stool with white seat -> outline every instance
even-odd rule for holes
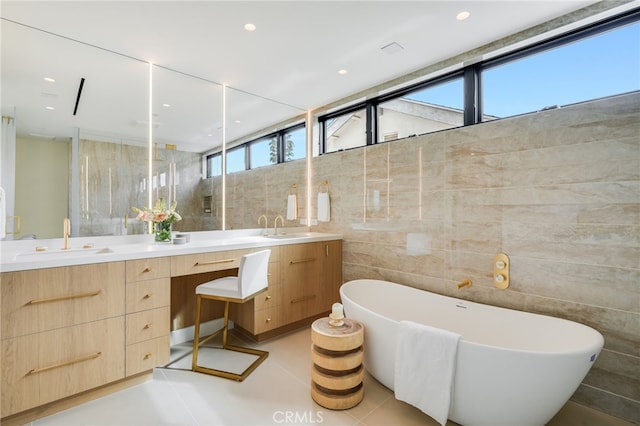
[[[268,352],[255,349],[230,345],[227,343],[229,308],[229,303],[244,303],[267,289],[268,285],[267,279],[269,258],[272,250],[264,250],[248,254],[241,258],[237,277],[224,277],[196,286],[196,312],[193,348],[192,371],[204,373],[235,380],[242,381],[267,358]],[[259,356],[256,360],[240,374],[206,367],[198,365],[198,350],[201,345],[219,334],[223,333],[222,349]],[[225,301],[224,314],[224,324],[222,328],[199,342],[201,307],[203,299]]]

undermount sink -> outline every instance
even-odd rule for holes
[[[113,250],[108,247],[101,247],[99,248],[93,247],[87,248],[54,249],[43,248],[42,250],[18,253],[14,256],[14,260],[48,259],[70,257],[75,257],[100,254],[113,253]]]
[[[267,238],[278,239],[285,239],[302,238],[309,237],[309,235],[305,234],[298,234],[294,233],[290,234],[286,233],[282,233],[280,234],[266,235]]]

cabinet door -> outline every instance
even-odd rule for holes
[[[329,308],[322,306],[325,301],[322,295],[322,278],[324,259],[324,247],[322,243],[309,243],[284,246],[283,251],[283,286],[284,298],[282,308],[284,323],[291,323],[312,316]]]
[[[330,310],[332,304],[340,301],[339,289],[342,284],[342,240],[335,240],[333,241],[328,241],[323,243],[325,252],[324,273],[324,286],[325,290],[323,293],[325,297],[325,306]]]
[[[2,340],[2,412],[5,416],[69,396],[123,378],[125,373],[124,328],[124,317],[118,317],[10,339]]]
[[[95,264],[14,272],[2,274],[2,338],[4,339],[116,316],[124,314],[125,290],[124,285],[125,271],[124,262],[112,262]]]

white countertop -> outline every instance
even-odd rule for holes
[[[285,228],[277,237],[264,235],[264,229],[256,229],[221,231],[183,232],[190,236],[190,242],[183,244],[155,244],[153,235],[114,236],[69,238],[69,250],[62,250],[63,238],[32,240],[0,241],[0,272],[5,272],[118,261],[137,259],[182,255],[230,250],[293,244],[341,239],[341,234],[307,232],[306,228],[300,229]],[[47,247],[45,251],[36,251],[37,248]]]

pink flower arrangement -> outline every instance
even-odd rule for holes
[[[182,218],[176,210],[177,204],[174,200],[167,210],[165,199],[159,198],[152,209],[146,208],[140,209],[135,207],[131,208],[138,214],[136,219],[143,221],[156,223],[163,222],[173,223],[181,220]]]

